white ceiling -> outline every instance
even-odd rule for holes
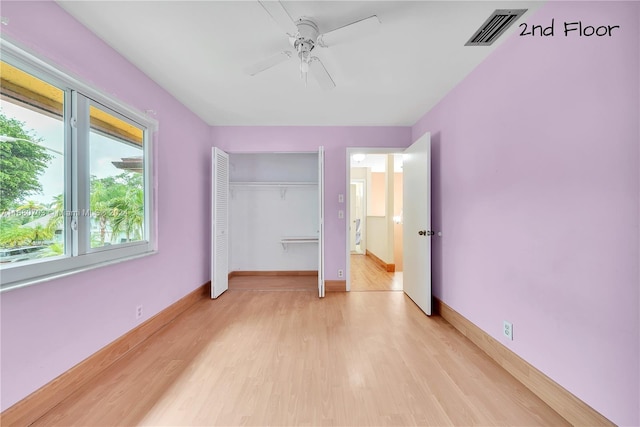
[[[296,61],[291,60],[252,77],[243,72],[247,66],[290,47],[286,36],[257,1],[59,1],[62,7],[208,123],[216,125],[412,125],[484,59],[517,28],[518,22],[491,47],[464,47],[465,42],[496,8],[529,8],[521,21],[527,19],[541,2],[499,1],[441,2],[427,1],[310,1],[282,2],[293,19],[304,16],[315,20],[322,33],[376,13],[382,23],[373,34],[327,48],[315,49],[338,87],[324,92],[311,77],[307,88],[301,79]]]

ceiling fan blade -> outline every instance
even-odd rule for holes
[[[326,90],[330,90],[336,87],[336,86],[332,78],[324,66],[320,59],[316,57],[312,57],[309,67],[309,71],[314,77],[317,81],[322,89]]]
[[[293,20],[284,7],[280,1],[259,1],[260,4],[264,9],[286,34],[292,36],[296,34],[298,30]]]
[[[250,75],[253,76],[265,70],[275,66],[291,58],[292,55],[290,51],[284,51],[277,54],[273,55],[254,64],[246,68],[245,72]]]
[[[334,45],[341,42],[350,40],[374,31],[378,27],[381,22],[377,16],[374,15],[367,18],[362,19],[325,33],[320,35],[317,40],[318,44],[322,47],[326,47]]]

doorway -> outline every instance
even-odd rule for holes
[[[356,291],[403,291],[403,265],[403,227],[402,223],[403,187],[402,154],[394,150],[368,149],[348,149],[348,176],[349,188],[347,200],[348,247],[347,258],[347,290]]]

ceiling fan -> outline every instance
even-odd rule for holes
[[[380,22],[376,14],[320,34],[317,24],[310,19],[302,17],[295,21],[291,17],[280,1],[258,1],[263,8],[287,35],[299,61],[300,74],[306,85],[308,73],[312,74],[322,88],[326,90],[332,89],[337,86],[319,58],[313,54],[316,47],[325,48],[367,32],[378,26]],[[258,62],[247,68],[246,72],[252,76],[273,67],[294,57],[290,50],[285,50]]]

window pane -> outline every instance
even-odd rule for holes
[[[0,84],[2,97],[0,103],[0,266],[4,267],[25,261],[51,257],[65,254],[64,209],[64,114],[64,91],[4,62],[0,62]]]
[[[91,125],[89,151],[90,155],[90,195],[91,227],[90,236],[92,248],[135,241],[147,240],[144,234],[144,154],[143,150],[144,130],[92,105],[90,109],[90,121]]]

